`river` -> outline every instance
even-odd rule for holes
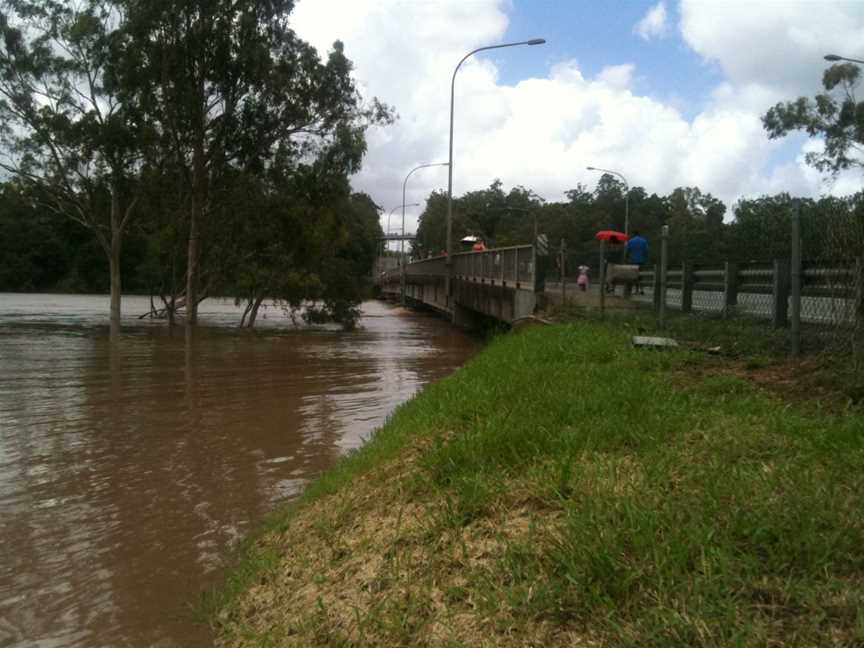
[[[377,302],[367,302],[357,331],[296,326],[273,310],[264,311],[254,332],[238,331],[239,311],[230,301],[209,300],[202,303],[199,328],[188,341],[180,328],[171,336],[164,322],[138,320],[135,316],[149,309],[146,297],[124,297],[124,328],[117,344],[109,343],[106,296],[0,295],[0,645],[52,648],[209,646],[209,630],[193,621],[192,609],[203,590],[220,581],[225,552],[279,503],[292,497],[351,448],[356,448],[392,411],[425,384],[449,374],[475,352],[478,343],[441,320]]]

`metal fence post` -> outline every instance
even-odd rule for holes
[[[600,305],[600,309],[601,319],[605,316],[606,269],[605,256],[605,247],[606,241],[601,239],[600,244],[600,264],[599,283]]]
[[[549,262],[549,253],[548,238],[544,235],[539,235],[536,239],[533,247],[532,256],[532,266],[534,274],[534,287],[535,293],[540,294],[545,293],[545,285]]]
[[[738,301],[738,268],[737,263],[728,261],[724,263],[724,315],[728,316],[731,312],[733,307],[737,305]]]
[[[566,304],[566,254],[565,241],[562,237],[561,241],[560,252],[560,270],[561,292],[562,305]]]
[[[681,309],[682,313],[688,313],[692,312],[693,282],[693,264],[690,262],[684,262],[682,265],[682,282],[681,305]]]
[[[659,325],[662,329],[665,325],[666,308],[667,296],[667,280],[668,258],[668,240],[669,228],[667,224],[662,227],[661,252],[660,285],[659,321]]]
[[[655,313],[659,313],[660,305],[660,286],[661,264],[654,264],[654,273],[652,281],[652,297]],[[661,250],[662,248],[662,242],[661,244]]]
[[[772,314],[773,326],[776,328],[783,328],[787,327],[789,322],[788,311],[790,286],[789,277],[789,263],[784,260],[775,260],[773,266],[773,287],[772,291],[773,303]]]
[[[792,212],[791,227],[791,252],[790,269],[791,287],[790,322],[791,352],[793,356],[798,356],[800,352],[801,294],[802,266],[802,257],[800,225],[800,215],[801,205],[797,200]]]
[[[405,307],[406,303],[406,292],[407,284],[406,267],[404,254],[401,259],[400,291],[400,298],[401,306]]]
[[[862,361],[864,358],[864,257],[857,257],[855,265],[854,308],[854,315],[855,321],[854,328],[853,351],[853,359],[856,370],[860,369]]]

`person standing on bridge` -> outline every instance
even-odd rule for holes
[[[481,252],[486,251],[486,247],[482,239],[478,238],[472,247],[472,251],[477,252]]]
[[[640,273],[642,265],[647,261],[648,251],[648,241],[642,236],[638,230],[634,230],[633,235],[626,243],[626,256],[628,261],[633,265],[637,265]],[[640,294],[644,294],[641,285],[639,275],[637,275],[636,284],[636,288]]]
[[[583,264],[578,267],[578,273],[577,284],[582,292],[587,292],[589,285],[589,276],[588,274],[590,269],[588,265]]]

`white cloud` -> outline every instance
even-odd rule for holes
[[[650,192],[667,193],[679,185],[696,185],[732,204],[738,197],[787,190],[796,193],[818,193],[857,185],[847,180],[826,187],[820,175],[804,167],[803,158],[776,168],[771,155],[781,144],[767,140],[759,117],[774,102],[819,88],[822,48],[853,56],[864,54],[864,46],[852,46],[853,34],[864,44],[864,12],[845,4],[840,6],[769,3],[773,13],[758,3],[701,3],[684,0],[682,7],[682,35],[693,50],[722,69],[726,80],[714,89],[705,106],[690,120],[669,103],[638,94],[631,83],[637,68],[631,64],[606,67],[595,75],[587,75],[576,60],[554,62],[545,73],[509,86],[501,82],[497,71],[518,56],[542,60],[543,47],[500,50],[487,57],[472,57],[461,67],[455,85],[454,194],[483,188],[499,177],[507,188],[520,183],[550,200],[562,200],[563,192],[581,182],[594,185],[598,175],[584,169],[588,165],[616,169]],[[468,50],[502,40],[508,28],[508,0],[445,1],[435,2],[300,0],[293,18],[295,30],[325,53],[335,39],[343,40],[365,96],[375,96],[395,106],[401,118],[394,126],[372,130],[368,135],[369,151],[362,171],[351,180],[356,190],[367,191],[386,211],[402,202],[402,179],[416,165],[447,161],[450,82],[454,66]],[[423,202],[432,189],[447,189],[446,167],[419,170],[408,181],[407,202]],[[408,230],[412,232],[422,207],[409,210]]]
[[[631,82],[634,69],[633,64],[621,64],[623,65],[608,66],[603,69],[598,76],[598,80],[612,88],[619,89],[625,89],[629,87]]]
[[[864,3],[840,2],[753,2],[749,0],[725,0],[721,2],[706,2],[699,0],[681,0],[681,30],[685,41],[704,58],[718,64],[731,84],[757,84],[777,89],[786,95],[811,94],[820,88],[822,72],[828,64],[823,59],[824,54],[833,53],[860,58],[864,55]]]
[[[662,1],[650,9],[634,28],[634,32],[645,40],[649,40],[653,38],[661,38],[665,36],[667,31],[667,17],[665,3]]]

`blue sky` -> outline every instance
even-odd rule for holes
[[[540,0],[299,0],[294,16],[295,29],[324,53],[336,38],[344,42],[364,96],[377,96],[399,112],[397,124],[368,132],[369,149],[362,171],[353,178],[354,189],[366,191],[386,209],[401,202],[401,181],[414,166],[447,159],[450,76],[459,58],[476,47],[537,37],[547,38],[547,45],[497,50],[468,59],[457,76],[454,154],[454,193],[483,188],[499,177],[507,188],[519,184],[530,188],[549,200],[561,200],[566,190],[582,183],[593,186],[598,178],[585,165],[618,169],[634,184],[664,196],[679,186],[695,186],[724,200],[731,207],[738,199],[787,191],[796,195],[845,194],[860,190],[862,177],[858,170],[832,179],[805,165],[804,156],[821,145],[802,134],[771,142],[762,127],[761,116],[775,103],[818,92],[828,51],[864,58],[864,2],[823,1],[668,0],[664,2],[603,2]],[[422,203],[409,214],[409,230],[431,190],[446,188],[446,172],[441,168],[411,175],[406,202]],[[655,29],[640,35],[636,26],[652,15]]]
[[[719,67],[702,59],[680,39],[673,27],[680,21],[676,4],[666,4],[669,35],[647,41],[633,32],[634,27],[657,2],[581,2],[550,0],[538,0],[533,2],[514,2],[508,14],[511,20],[504,40],[520,40],[537,36],[546,38],[548,43],[536,52],[502,52],[493,57],[500,60],[500,80],[510,85],[527,76],[542,74],[544,69],[561,60],[575,59],[587,76],[594,76],[607,66],[632,63],[636,65],[634,91],[675,104],[687,117],[695,114],[704,103],[712,88],[724,80]]]

